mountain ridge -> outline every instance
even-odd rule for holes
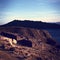
[[[31,21],[27,20],[23,21],[18,20],[14,20],[6,24],[2,25],[0,25],[0,27],[9,27],[13,26],[20,27],[26,27],[31,28],[42,29],[47,28],[45,29],[49,28],[54,29],[58,28],[59,30],[60,26],[60,25],[55,23],[49,23],[38,21]]]

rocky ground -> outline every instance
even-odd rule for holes
[[[27,40],[31,42],[32,46],[28,47],[30,46],[28,46],[29,44],[25,42],[27,45],[24,46],[23,44],[18,44],[18,43],[14,45],[16,46],[14,47],[13,47],[8,43],[10,42],[5,41],[0,39],[0,60],[60,60],[60,47],[57,43],[51,36],[48,31],[44,30],[40,30],[28,28],[20,27],[21,28],[12,27],[8,27],[6,28],[0,28],[0,33],[3,32],[1,31],[8,32],[22,36],[20,40],[21,41],[22,40]],[[18,42],[20,41],[19,40],[17,40]]]

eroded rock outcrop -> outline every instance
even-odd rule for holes
[[[59,58],[60,54],[60,50],[58,47],[57,49],[56,42],[51,36],[48,31],[44,30],[33,29],[29,28],[19,27],[21,28],[17,27],[18,28],[14,27],[8,27],[10,28],[7,27],[5,28],[1,28],[0,33],[3,31],[3,32],[15,35],[16,36],[16,40],[17,42],[14,47],[10,44],[2,39],[3,40],[0,39],[1,40],[0,43],[1,44],[3,45],[1,46],[0,46],[4,51],[8,51],[12,57],[13,56],[14,58],[18,58],[18,60],[60,60],[60,56]],[[1,34],[0,36],[1,38]]]

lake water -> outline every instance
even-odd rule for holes
[[[49,32],[55,40],[59,43],[60,43],[60,29],[45,29],[49,31]]]

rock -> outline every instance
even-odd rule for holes
[[[2,45],[3,43],[6,48],[7,46],[7,50],[5,48],[4,52],[7,51],[8,51],[10,56],[11,53],[11,57],[12,56],[16,58],[18,58],[18,60],[20,59],[23,60],[60,60],[60,50],[58,45],[56,45],[56,42],[49,33],[48,31],[44,30],[33,29],[29,28],[19,27],[18,28],[15,33],[14,30],[17,28],[15,27],[9,27],[11,28],[7,27],[7,28],[0,29],[2,30],[0,31],[1,33],[3,29],[3,32],[9,33],[10,35],[10,33],[16,36],[17,37],[15,41],[14,39],[13,42],[11,39],[11,42],[14,46],[13,46],[10,44],[10,47],[8,43],[10,42],[8,42],[6,41],[2,39],[3,40],[0,39],[2,41]],[[11,52],[12,50],[12,53]]]

